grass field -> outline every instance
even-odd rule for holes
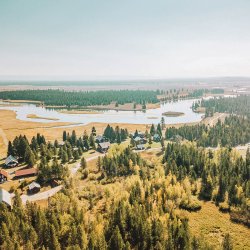
[[[197,236],[202,234],[207,241],[211,245],[216,249],[220,249],[221,243],[225,234],[228,233],[230,234],[233,240],[234,244],[234,249],[242,250],[243,249],[250,249],[250,230],[246,227],[242,225],[231,222],[229,214],[220,212],[214,204],[210,202],[204,202],[200,211],[188,213],[190,230],[192,234]]]

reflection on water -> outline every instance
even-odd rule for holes
[[[50,123],[54,121],[41,119],[27,118],[27,114],[34,114],[40,117],[58,118],[58,122],[70,122],[74,123],[87,124],[93,122],[116,123],[143,124],[149,124],[153,123],[156,124],[160,122],[162,117],[162,113],[169,111],[181,112],[186,113],[182,116],[176,117],[164,117],[166,124],[184,123],[191,122],[197,122],[201,120],[203,114],[193,112],[191,108],[192,103],[197,100],[192,99],[190,100],[182,100],[175,102],[170,102],[161,104],[160,108],[154,109],[150,109],[144,112],[140,111],[123,111],[109,110],[96,114],[72,114],[62,113],[58,112],[58,109],[48,109],[41,107],[37,107],[32,104],[23,104],[19,106],[10,106],[0,107],[0,109],[6,109],[15,111],[17,115],[17,119],[28,121],[41,122],[46,123]]]

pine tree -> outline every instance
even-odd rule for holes
[[[82,157],[81,160],[81,168],[84,169],[87,167],[87,163],[84,157]],[[99,157],[98,158],[99,160]]]
[[[12,141],[9,141],[8,146],[7,156],[11,155],[14,156],[15,156],[15,151],[13,146],[11,142]]]
[[[156,133],[154,124],[152,124],[150,129],[150,133],[152,137],[155,133]]]
[[[233,250],[233,246],[231,238],[229,234],[226,234],[223,240],[222,247],[223,250]]]
[[[109,244],[110,249],[115,250],[120,250],[124,248],[124,242],[123,240],[118,226],[116,226],[115,230],[114,230],[110,240],[110,246]]]
[[[63,141],[66,141],[67,139],[67,135],[66,131],[63,131]]]

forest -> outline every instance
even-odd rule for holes
[[[118,104],[133,103],[141,104],[152,103],[158,103],[157,95],[160,91],[140,90],[124,90],[114,91],[110,90],[106,91],[72,91],[54,90],[50,89],[48,90],[26,90],[8,91],[4,91],[0,92],[0,99],[20,100],[24,100],[39,101],[45,104],[45,105],[62,106],[70,107],[74,106],[85,107],[83,106],[103,105],[107,105],[113,102]]]
[[[192,141],[196,141],[198,146],[209,147],[215,147],[219,146],[219,145],[223,147],[227,146],[231,147],[239,145],[248,143],[250,140],[250,119],[233,115],[228,116],[230,117],[226,117],[223,123],[219,120],[213,127],[206,126],[205,124],[201,124],[190,126],[186,125],[178,128],[172,127],[168,128],[165,133],[165,138],[168,140],[173,138],[178,135],[187,140]]]
[[[203,99],[200,101],[193,103],[193,108],[195,111],[198,107],[202,107],[206,108],[206,116],[209,116],[215,112],[217,112],[224,113],[222,112],[233,114],[250,116],[250,96],[248,95],[237,95],[239,96],[231,97],[226,97],[212,98],[207,100]]]
[[[129,148],[117,148],[102,159],[99,159],[97,163],[100,174],[99,182],[104,186],[111,181],[123,181],[124,189],[119,197],[111,197],[106,190],[104,209],[89,221],[88,216],[95,211],[95,204],[92,197],[88,196],[90,206],[80,206],[81,194],[78,187],[74,187],[74,179],[65,179],[65,186],[61,193],[49,199],[49,208],[41,208],[35,204],[22,205],[19,194],[15,193],[13,210],[9,211],[4,204],[0,204],[0,246],[4,249],[111,249],[213,249],[210,244],[202,236],[198,237],[191,235],[189,228],[188,218],[175,211],[179,210],[198,211],[201,207],[200,200],[214,200],[222,211],[228,210],[232,219],[240,223],[244,223],[249,226],[247,218],[248,214],[246,201],[250,191],[249,175],[250,171],[250,152],[247,152],[246,160],[237,156],[228,149],[221,149],[218,153],[197,148],[193,145],[183,145],[172,143],[166,146],[161,165],[154,165],[149,161],[143,159]],[[233,249],[233,243],[230,235],[225,235],[220,249]]]

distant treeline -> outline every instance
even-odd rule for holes
[[[224,97],[216,98],[205,100],[203,99],[193,104],[193,109],[195,109],[199,107],[205,107],[206,109],[206,114],[208,117],[210,113],[219,112],[223,113],[224,112],[232,114],[243,115],[245,115],[250,116],[250,96],[248,95],[239,95],[241,96],[233,97]]]
[[[72,91],[54,90],[48,89],[50,90],[28,90],[6,91],[0,92],[0,99],[23,100],[40,101],[45,103],[45,105],[66,106],[80,106],[103,105],[107,105],[112,102],[116,102],[117,104],[132,103],[142,104],[151,103],[158,103],[157,95],[159,94],[159,91],[139,90],[121,90],[115,91],[111,90],[99,91],[85,91],[87,92],[79,91]]]
[[[205,126],[204,124],[191,126],[183,126],[179,128],[172,127],[167,129],[165,136],[166,140],[176,137],[177,135],[181,137],[190,141],[197,141],[198,146],[209,147],[207,146],[216,147],[220,144],[222,147],[229,146],[234,146],[247,143],[250,141],[250,119],[233,115],[229,117],[225,118],[225,122],[223,123],[219,120],[215,126],[211,127]]]
[[[216,88],[214,89],[210,89],[212,90],[206,89],[199,89],[195,90],[190,93],[189,93],[188,97],[194,98],[198,98],[203,96],[205,94],[209,94],[207,93],[214,94],[224,94],[224,89],[220,88]]]

